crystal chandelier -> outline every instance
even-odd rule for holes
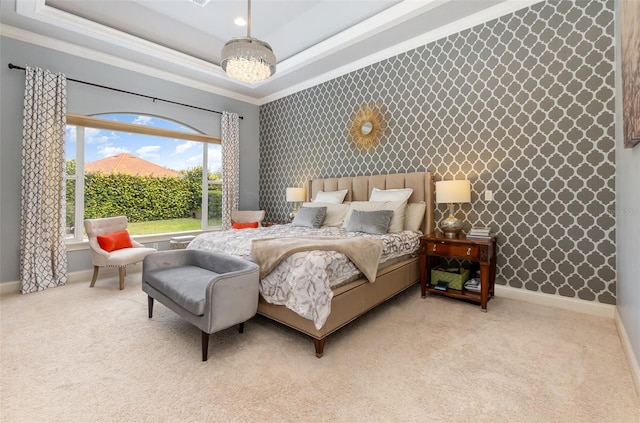
[[[272,76],[275,72],[276,66],[276,58],[269,44],[260,40],[250,36],[251,18],[251,0],[248,0],[247,37],[234,37],[226,43],[222,50],[222,57],[221,66],[228,76],[234,79],[249,83],[253,83],[265,80]]]

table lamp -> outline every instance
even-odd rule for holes
[[[443,218],[439,224],[439,228],[447,238],[456,238],[463,227],[464,222],[454,216],[456,203],[470,203],[470,181],[466,180],[452,180],[450,181],[440,181],[436,182],[436,203],[448,203],[448,217]]]
[[[286,202],[294,202],[294,209],[290,212],[289,217],[292,221],[298,211],[298,202],[305,202],[305,188],[290,187],[292,188],[286,188]]]

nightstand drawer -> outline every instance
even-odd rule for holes
[[[475,245],[471,245],[444,243],[429,241],[427,244],[425,253],[428,255],[435,255],[443,257],[456,257],[467,258],[471,260],[477,260],[479,256],[478,251],[478,247]]]

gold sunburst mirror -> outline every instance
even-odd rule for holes
[[[386,128],[386,124],[384,116],[384,111],[381,105],[372,104],[374,105],[364,105],[352,116],[349,130],[350,136],[356,147],[362,150],[368,150],[376,147],[379,143],[380,139]]]

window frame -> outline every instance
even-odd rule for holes
[[[189,141],[201,142],[203,151],[202,170],[202,198],[201,202],[202,212],[200,229],[192,231],[178,232],[174,234],[197,233],[218,228],[209,225],[208,216],[208,191],[210,183],[223,185],[223,181],[209,181],[208,176],[208,144],[214,144],[221,145],[221,137],[198,133],[193,133],[115,121],[89,116],[73,114],[67,114],[66,125],[76,127],[75,175],[64,175],[65,188],[68,181],[72,180],[75,184],[74,224],[76,228],[73,238],[67,238],[65,242],[67,246],[81,245],[87,241],[82,226],[84,219],[84,147],[85,141],[84,136],[85,128],[91,128],[124,132]],[[174,233],[156,234],[137,235],[136,239],[145,238],[155,241],[158,237],[166,240]],[[173,120],[162,117],[143,114],[139,113],[111,112],[110,115],[118,114],[156,117],[160,119]],[[187,126],[177,121],[181,125]]]

